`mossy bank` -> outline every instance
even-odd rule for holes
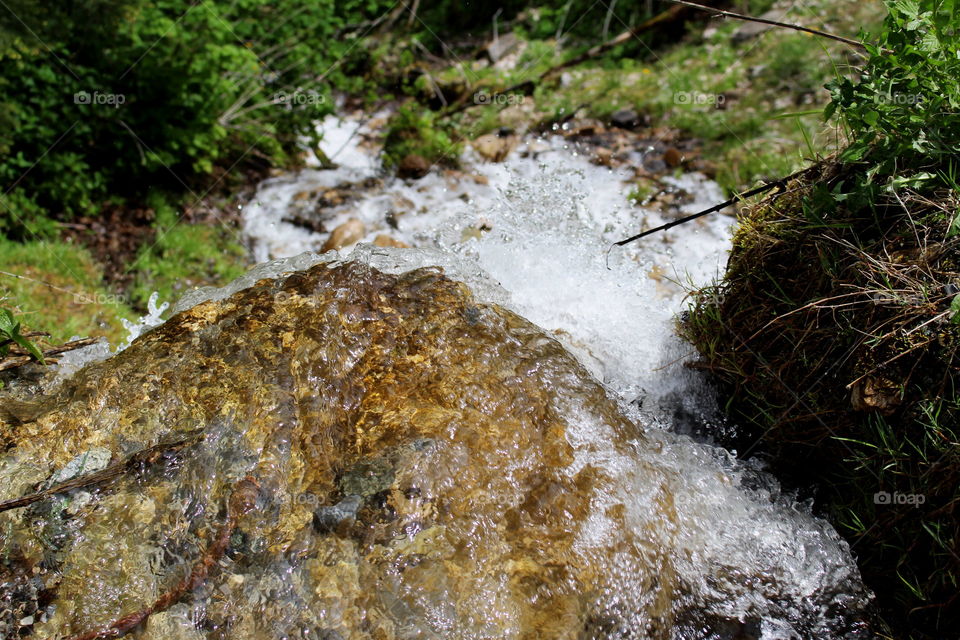
[[[955,151],[960,145],[960,86],[956,9],[951,3],[929,2],[893,5],[885,29],[868,48],[870,59],[860,80],[835,82],[831,107],[851,144],[841,153],[821,162],[744,213],[723,280],[697,293],[679,329],[701,352],[697,366],[711,372],[726,394],[728,411],[739,428],[736,445],[742,456],[766,456],[773,470],[797,488],[813,489],[816,503],[848,539],[884,616],[902,638],[942,638],[954,633],[960,620],[960,433],[960,357],[960,199]]]

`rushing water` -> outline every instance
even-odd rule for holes
[[[652,401],[675,393],[675,384],[687,380],[678,362],[665,373],[658,369],[692,351],[675,337],[672,324],[688,285],[707,282],[723,268],[733,220],[725,215],[710,216],[626,248],[611,248],[612,243],[637,231],[670,220],[656,210],[639,208],[627,200],[635,180],[628,168],[612,169],[596,165],[559,135],[527,138],[503,163],[483,163],[471,150],[465,154],[466,174],[436,171],[415,182],[389,178],[354,201],[324,210],[325,224],[330,230],[352,218],[365,222],[367,243],[385,233],[414,247],[416,251],[387,252],[368,245],[342,252],[384,268],[400,269],[437,264],[483,293],[482,298],[501,303],[557,335],[607,386],[629,401],[644,396]],[[327,237],[284,222],[297,204],[297,195],[364,180],[381,174],[375,147],[365,142],[368,130],[362,122],[331,117],[324,123],[324,152],[340,166],[333,170],[306,170],[266,181],[244,211],[244,230],[258,262],[320,250]],[[698,173],[662,179],[678,196],[677,215],[698,211],[724,199],[718,186]],[[635,153],[639,165],[643,149]]]
[[[503,164],[482,163],[468,152],[466,174],[432,173],[416,182],[381,177],[376,151],[358,120],[325,121],[324,151],[339,167],[315,168],[267,180],[245,210],[245,231],[260,265],[225,289],[194,291],[176,304],[175,313],[319,263],[361,262],[393,275],[435,265],[469,285],[478,299],[512,310],[559,340],[614,401],[598,401],[587,375],[573,370],[548,346],[513,321],[503,339],[526,341],[521,361],[551,387],[550,411],[560,411],[572,459],[550,472],[556,485],[578,494],[575,478],[599,478],[580,495],[551,495],[523,484],[526,463],[502,462],[494,444],[474,435],[446,449],[433,440],[413,440],[357,465],[367,473],[387,456],[397,479],[420,486],[416,496],[397,497],[396,511],[445,496],[450,505],[463,493],[464,516],[438,524],[466,535],[447,559],[406,573],[390,569],[374,580],[376,561],[356,566],[341,559],[361,553],[337,538],[296,537],[295,551],[273,551],[271,527],[285,531],[307,508],[289,500],[305,488],[296,473],[269,482],[284,516],[259,516],[261,542],[245,538],[238,553],[253,558],[244,571],[224,560],[221,584],[206,586],[196,602],[179,604],[139,633],[145,638],[381,637],[330,631],[372,598],[367,617],[399,638],[643,638],[647,632],[680,640],[751,638],[870,638],[858,621],[868,600],[848,547],[831,527],[781,491],[767,474],[739,463],[731,453],[676,433],[676,414],[711,420],[714,412],[710,390],[681,364],[692,350],[674,337],[673,318],[682,307],[684,284],[703,284],[723,266],[732,219],[714,216],[626,248],[611,248],[612,242],[664,219],[627,201],[631,174],[594,165],[560,136],[527,139]],[[59,539],[60,563],[75,569],[61,590],[75,596],[43,613],[46,631],[78,626],[81,614],[102,621],[147,602],[170,577],[170,558],[192,558],[210,534],[197,535],[216,515],[231,482],[252,468],[271,468],[298,437],[266,425],[287,424],[280,401],[270,416],[225,416],[195,453],[160,481],[128,480],[91,513],[93,496],[82,492],[57,509],[30,508],[38,543],[19,520],[5,520],[25,550]],[[577,594],[576,602],[595,609],[590,629],[524,634],[515,590],[497,582],[498,576],[523,573],[525,564],[497,518],[498,509],[525,504],[540,491],[539,500],[569,504],[578,555],[564,555],[562,535],[545,548],[561,560],[556,575],[590,575],[543,585],[534,593],[557,599],[573,584],[598,584],[596,593]],[[167,353],[162,332],[152,332],[99,372],[145,386],[162,377],[172,387],[151,387],[157,407],[115,407],[101,398],[60,408],[66,417],[93,406],[91,436],[65,434],[62,446],[69,453],[82,442],[108,443],[113,436],[148,442],[165,421],[188,422],[180,397],[217,393],[183,373],[177,350],[209,356],[220,330],[217,326]],[[355,217],[366,226],[366,241],[385,233],[413,248],[380,248],[367,243],[318,256],[327,236],[283,221],[297,211],[302,193],[358,183],[352,199],[324,213],[327,230]],[[75,458],[40,438],[0,461],[5,499],[21,494],[25,482],[45,480],[52,465],[60,479],[107,464],[110,450],[92,446]],[[248,345],[223,325],[247,364],[221,383],[242,388],[251,367],[262,367],[263,385],[249,395],[272,394],[269,345]],[[516,406],[532,415],[544,411],[536,397],[494,384],[468,402],[495,415]],[[720,189],[701,175],[667,178],[690,212],[719,201]],[[308,358],[306,348],[291,356],[307,382],[325,379],[309,367],[350,369],[338,360],[360,352],[346,343]],[[322,516],[373,508],[346,473],[331,494],[341,502],[323,507]],[[378,553],[431,557],[428,527],[392,538]],[[446,475],[466,451],[485,461],[479,467]],[[146,353],[163,365],[152,377],[137,370]],[[477,585],[476,592],[444,600],[467,577]],[[478,491],[500,495],[488,509],[473,504]],[[208,381],[223,363],[214,359],[195,374]],[[464,548],[477,575],[462,576]],[[497,328],[502,321],[479,316],[470,322]],[[513,370],[516,356],[505,346],[502,359]],[[360,288],[378,280],[358,270]],[[206,312],[199,312],[179,324],[193,327]],[[266,636],[224,631],[264,628]],[[482,421],[477,429],[511,433]],[[95,373],[80,386],[100,388]],[[169,528],[157,542],[156,522]],[[651,621],[671,619],[666,632]],[[462,345],[441,343],[453,355]],[[231,348],[216,356],[229,362]]]
[[[702,588],[700,595],[725,616],[741,620],[763,610],[763,639],[840,636],[845,606],[862,606],[856,567],[845,544],[827,524],[809,516],[809,507],[780,494],[775,481],[736,462],[731,454],[675,434],[677,415],[713,423],[705,430],[722,428],[709,387],[683,364],[693,350],[675,336],[674,323],[689,289],[706,284],[723,270],[733,225],[732,218],[718,213],[622,248],[611,246],[615,241],[669,220],[663,212],[639,207],[628,198],[635,181],[630,170],[601,167],[558,133],[548,137],[527,136],[504,163],[487,163],[469,150],[463,157],[470,176],[483,176],[483,181],[437,171],[417,181],[390,179],[367,195],[328,211],[330,229],[353,217],[366,223],[366,243],[384,232],[416,248],[384,249],[362,244],[341,254],[396,273],[424,265],[442,265],[448,274],[469,283],[481,298],[507,306],[553,334],[619,399],[623,411],[653,428],[647,432],[662,445],[653,464],[671,469],[684,482],[674,488],[683,526],[677,542],[684,558],[682,571]],[[326,238],[283,222],[297,193],[362,180],[381,173],[374,145],[369,143],[363,121],[330,117],[324,124],[323,151],[339,166],[332,170],[310,169],[265,182],[245,212],[245,231],[260,261],[317,250]],[[673,216],[699,211],[724,199],[719,186],[698,173],[662,178],[681,198]],[[747,583],[749,574],[776,576],[777,594]],[[634,158],[639,165],[646,150],[638,149]],[[718,581],[714,570],[721,565],[725,578]],[[630,461],[621,461],[627,478]]]

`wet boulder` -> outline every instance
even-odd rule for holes
[[[99,452],[99,480],[83,487],[86,497],[71,510],[63,508],[81,489],[66,489],[30,506],[0,513],[3,553],[46,589],[49,616],[36,615],[35,637],[68,637],[111,625],[134,612],[154,611],[135,629],[144,637],[219,638],[335,637],[352,638],[557,638],[624,637],[669,638],[677,586],[668,550],[675,526],[672,497],[661,473],[643,462],[622,464],[647,439],[560,344],[523,319],[497,306],[477,304],[466,287],[429,268],[393,276],[356,263],[331,263],[256,284],[222,300],[202,302],[146,334],[118,355],[80,370],[53,395],[37,400],[25,421],[0,423],[6,450],[0,458],[0,500],[42,489],[85,452]],[[634,476],[634,496],[624,495],[616,475]]]

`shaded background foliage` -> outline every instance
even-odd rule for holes
[[[0,154],[0,182],[6,195],[0,215],[0,231],[14,237],[44,229],[45,212],[57,218],[94,211],[106,200],[142,199],[150,189],[167,189],[177,192],[198,188],[217,166],[229,167],[242,163],[289,164],[300,136],[314,136],[312,122],[331,110],[330,89],[348,81],[335,63],[349,52],[350,43],[336,37],[339,29],[379,14],[384,2],[281,1],[245,0],[230,2],[171,0],[113,0],[69,3],[17,1],[0,10]]]
[[[206,190],[217,170],[294,164],[300,141],[316,137],[313,122],[332,110],[331,90],[362,91],[364,74],[370,71],[370,53],[356,38],[386,27],[408,30],[423,46],[441,51],[444,35],[488,31],[493,22],[510,20],[526,10],[531,38],[548,38],[563,31],[567,39],[589,34],[595,40],[600,23],[615,33],[651,10],[627,2],[611,11],[601,3],[548,1],[531,10],[526,2],[478,3],[430,2],[420,6],[416,19],[398,18],[409,6],[380,0],[337,2],[330,0],[96,0],[89,2],[11,0],[0,9],[0,188],[0,232],[15,240],[54,233],[50,220],[97,212],[106,202],[140,204],[152,189],[182,195]]]

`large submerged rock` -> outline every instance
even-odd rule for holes
[[[260,486],[255,507],[237,518],[227,551],[193,592],[137,629],[140,638],[526,638],[669,637],[679,592],[667,552],[674,529],[672,497],[660,472],[639,461],[628,470],[616,464],[645,438],[559,343],[510,311],[476,303],[465,287],[428,268],[397,276],[351,263],[317,266],[181,312],[118,355],[77,372],[53,397],[6,412],[0,431],[7,450],[0,462],[0,499],[15,498],[82,470],[92,451],[101,467],[156,445],[200,433],[195,442],[129,467],[111,483],[75,491],[0,515],[4,557],[32,579],[41,600],[55,604],[31,621],[35,637],[63,637],[84,632],[147,606],[187,574],[216,537],[235,483],[248,476]],[[632,501],[655,512],[642,513],[628,504],[613,474],[638,475],[643,499]]]

